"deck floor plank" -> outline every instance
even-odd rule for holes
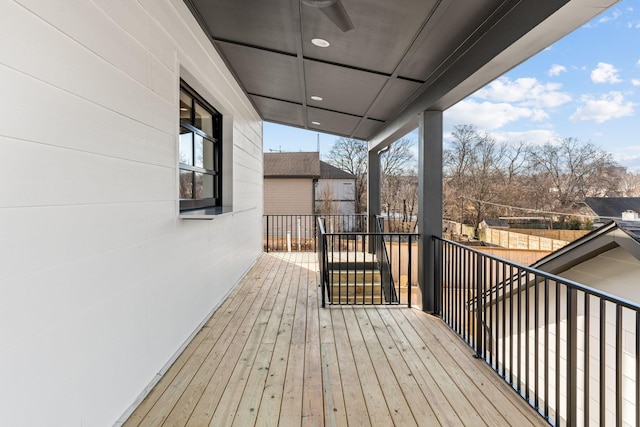
[[[486,363],[476,359],[465,357],[464,362],[471,362],[471,366],[465,365],[465,371],[473,381],[488,389],[484,394],[488,396],[493,396],[493,400],[498,407],[503,408],[512,408],[512,411],[504,411],[512,425],[537,425],[542,418],[533,408],[528,405],[522,405],[523,399],[503,380]],[[472,354],[471,350],[463,341],[453,334],[444,322],[437,322],[432,328],[432,334],[445,346],[451,351],[452,357],[455,357],[454,349],[465,354]],[[472,363],[475,361],[481,362],[479,367]],[[472,369],[466,369],[468,366]],[[527,419],[522,419],[521,416]]]
[[[432,426],[441,425],[429,402],[425,397],[414,375],[409,367],[405,362],[400,351],[390,335],[388,329],[392,327],[383,320],[379,313],[381,310],[373,308],[367,308],[363,314],[363,318],[369,321],[382,346],[384,353],[384,357],[389,360],[388,366],[395,377],[415,419],[419,425],[427,425]]]
[[[291,286],[292,280],[286,276],[279,284],[280,286],[275,297],[275,301],[271,309],[269,319],[255,360],[246,386],[246,391],[241,397],[233,422],[233,424],[241,427],[251,426],[255,424],[259,410],[263,393],[266,387],[267,379],[269,375],[272,357],[275,351],[276,339],[285,317],[285,307]]]
[[[318,375],[322,370],[320,345],[321,347],[319,328],[319,307],[318,300],[317,275],[315,269],[315,261],[312,265],[306,262],[303,269],[304,273],[302,277],[307,278],[307,305],[306,310],[307,314],[306,325],[305,354],[304,375],[302,421],[302,426],[324,426],[324,410],[323,399],[322,376]]]
[[[239,361],[243,349],[250,336],[260,312],[266,293],[270,292],[271,287],[278,277],[279,270],[288,268],[287,263],[278,263],[278,268],[271,269],[267,275],[262,277],[261,286],[258,287],[259,293],[257,298],[251,302],[240,306],[239,315],[233,323],[229,324],[225,332],[225,339],[211,351],[211,355],[208,359],[200,379],[192,388],[198,399],[189,399],[189,402],[197,402],[185,424],[196,427],[208,425],[218,405],[236,365]],[[257,283],[245,283],[249,287]]]
[[[288,351],[288,358],[279,419],[281,424],[283,420],[296,420],[299,424],[302,416],[302,403],[303,389],[306,324],[307,282],[305,283],[303,271],[298,264],[294,264],[298,271],[298,289],[292,325],[292,330],[290,344]]]
[[[348,425],[362,425],[362,419],[370,420],[361,380],[355,381],[356,378],[360,379],[357,369],[351,345],[348,335],[347,328],[343,314],[342,309],[330,309],[331,313],[333,329],[335,339],[334,344],[335,345],[341,381],[342,392],[343,394]]]
[[[212,425],[261,426],[283,426],[472,425],[492,425],[544,426],[548,424],[484,362],[473,358],[471,349],[438,318],[413,309],[397,307],[340,307],[320,308],[316,255],[312,253],[271,253],[263,255],[194,338],[126,422],[124,426],[201,426]]]
[[[126,422],[124,426],[157,426],[163,424],[178,401],[185,398],[185,392],[192,384],[192,379],[201,380],[206,376],[196,374],[202,366],[211,360],[210,353],[213,346],[217,343],[232,320],[243,313],[241,301],[246,303],[255,300],[260,292],[259,286],[242,286],[242,283],[259,282],[260,277],[277,268],[278,263],[268,263],[260,260],[243,279],[240,285],[236,288],[199,332],[158,383],[150,392]],[[188,410],[184,401],[179,407],[181,412]],[[198,400],[201,395],[201,391],[197,390],[193,394]]]
[[[331,310],[321,309],[319,314],[320,324],[320,337],[322,344],[321,352],[322,364],[323,395],[324,399],[325,423],[327,427],[347,427],[346,411],[341,384],[342,382],[340,374],[332,322]]]
[[[388,411],[395,425],[414,426],[418,425],[408,402],[404,397],[404,393],[400,384],[402,380],[397,378],[393,373],[393,369],[390,365],[385,355],[384,344],[375,333],[374,326],[370,321],[365,311],[361,308],[344,310],[345,316],[350,322],[359,326],[359,333],[350,334],[352,344],[354,348],[363,349],[362,353],[367,352],[368,356],[365,360],[371,360],[371,375],[375,376],[380,385],[381,394],[386,400],[384,409]],[[372,414],[372,420],[377,419],[375,414]]]
[[[386,313],[380,310],[382,316],[390,315],[394,317],[398,325],[398,330],[391,332],[412,370],[414,374],[420,381],[422,390],[442,425],[486,425],[454,382],[450,381],[448,374],[417,333],[400,310],[390,310]],[[400,337],[402,333],[404,338]]]
[[[452,381],[446,367],[451,361],[447,359],[440,360],[432,352],[420,335],[406,317],[400,310],[396,311],[391,311],[388,313],[395,317],[400,329],[405,335],[409,344],[420,361],[425,370],[423,373],[433,378],[435,386],[433,392],[435,395],[439,395],[437,388],[446,399],[448,404],[442,409],[451,407],[456,417],[460,419],[464,425],[487,425],[484,421],[455,381]],[[435,405],[438,401],[429,401]]]
[[[260,426],[274,426],[278,425],[281,404],[284,392],[284,387],[288,361],[292,332],[293,322],[296,308],[299,278],[289,280],[289,287],[286,301],[283,310],[280,327],[276,336],[270,338],[276,341],[269,368],[269,373],[262,394],[261,401],[256,420],[256,424]],[[282,282],[287,282],[285,277]]]

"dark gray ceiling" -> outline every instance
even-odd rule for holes
[[[446,109],[490,81],[611,5],[615,0],[456,0],[341,0],[356,29],[343,33],[317,8],[306,6],[298,0],[184,0],[230,68],[264,120],[366,140],[391,138],[405,131],[415,113],[429,108]],[[313,37],[330,41],[331,47],[323,48],[311,44]],[[311,100],[312,95],[323,97],[322,101]]]

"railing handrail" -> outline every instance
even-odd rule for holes
[[[315,251],[317,246],[317,218],[323,218],[327,221],[324,224],[325,230],[340,232],[354,232],[367,230],[368,215],[364,214],[323,213],[313,214],[294,214],[263,214],[263,247],[265,252],[274,251]]]
[[[364,236],[380,235],[391,236],[404,236],[409,235],[418,237],[420,233],[408,232],[328,232],[330,233],[325,233],[326,235],[345,236],[351,235]]]
[[[552,425],[578,425],[583,422],[604,425],[612,415],[617,426],[623,423],[638,424],[640,416],[640,305],[560,276],[522,265],[440,237],[433,237],[435,280],[438,284],[440,316],[476,353]],[[627,380],[634,381],[631,394],[625,386]],[[590,385],[595,379],[597,386]]]
[[[596,296],[610,302],[615,303],[632,310],[640,311],[640,304],[627,300],[588,286],[557,275],[540,270],[511,261],[505,259],[473,248],[438,236],[433,236],[433,240],[438,240],[464,249],[477,254],[477,255],[498,261],[536,275],[559,282],[588,294]]]

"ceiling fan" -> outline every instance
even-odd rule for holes
[[[339,28],[344,32],[347,32],[355,28],[344,7],[341,0],[301,0],[304,5],[317,8],[335,24]]]

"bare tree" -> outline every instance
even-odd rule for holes
[[[415,145],[415,141],[408,138],[402,138],[393,143],[389,147],[381,156],[381,196],[382,208],[387,214],[388,219],[389,231],[400,232],[412,229],[414,225],[413,217],[417,202],[417,177],[414,171],[415,159],[412,149]]]
[[[390,145],[387,151],[381,154],[380,158],[381,164],[381,174],[383,178],[387,176],[396,176],[404,174],[408,168],[412,167],[415,162],[415,157],[411,149],[415,146],[415,141],[408,138],[401,138]]]
[[[592,196],[612,196],[617,194],[618,178],[620,171],[610,154],[591,143],[580,143],[577,139],[567,138],[555,143],[548,143],[541,146],[529,146],[528,157],[531,174],[531,184],[539,188],[538,194],[547,196],[547,208],[569,212],[587,197]]]
[[[640,172],[630,172],[625,170],[625,171],[619,175],[618,190],[621,197],[640,197]]]
[[[316,204],[316,213],[328,215],[335,214],[339,213],[334,201],[335,197],[334,196],[332,187],[329,185],[324,185],[320,190],[317,195]]]
[[[368,147],[365,141],[354,139],[341,137],[335,141],[333,146],[329,153],[328,158],[329,163],[356,176],[355,192],[356,208],[356,213],[361,213],[366,211],[366,179],[368,159]]]
[[[444,153],[444,172],[446,185],[449,186],[449,191],[445,191],[445,211],[453,218],[459,218],[460,222],[471,224],[475,227],[488,215],[495,215],[495,208],[484,202],[495,202],[505,194],[505,186],[509,186],[514,180],[521,163],[518,151],[509,153],[506,145],[497,143],[489,134],[480,132],[475,127],[468,125],[454,127],[452,144]]]
[[[329,163],[356,176],[355,196],[356,200],[356,211],[360,213],[366,211],[366,178],[368,162],[368,147],[365,141],[340,137],[334,144],[328,156]],[[385,194],[397,194],[402,181],[401,177],[412,167],[415,160],[411,149],[415,143],[410,139],[403,138],[391,144],[388,150],[381,155],[381,179],[383,204],[392,205],[397,209],[395,197],[392,204],[390,199],[385,200]]]

